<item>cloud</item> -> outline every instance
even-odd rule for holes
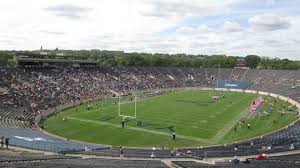
[[[183,34],[190,34],[205,33],[210,32],[211,30],[207,25],[203,24],[197,27],[187,26],[183,26],[176,29],[176,32]]]
[[[271,31],[283,29],[287,29],[291,26],[291,22],[285,17],[280,16],[273,14],[261,14],[263,15],[258,15],[254,16],[249,19],[249,22],[254,30],[263,31]]]
[[[4,24],[0,26],[0,49],[38,49],[42,44],[44,48],[49,48],[82,49],[119,50],[142,52],[150,52],[202,54],[215,54],[240,55],[254,54],[277,57],[299,59],[300,47],[300,14],[296,8],[300,3],[295,1],[282,1],[270,0],[269,2],[257,0],[242,0],[242,4],[237,0],[109,0],[87,0],[63,0],[58,1],[48,0],[30,0],[26,1],[10,0],[2,0],[0,4],[0,19]]]
[[[2,44],[11,46],[19,44],[14,40],[12,40],[2,39],[4,40],[0,40],[0,45],[2,45]]]
[[[234,0],[225,0],[221,1],[213,0],[172,0],[173,1],[165,0],[144,0],[145,4],[150,7],[145,10],[141,11],[141,14],[145,16],[158,17],[162,18],[175,17],[181,17],[197,15],[209,15],[226,12],[228,8],[225,7],[233,1]]]
[[[42,31],[38,31],[44,34],[55,35],[64,35],[67,33],[63,32],[55,31],[41,30]]]
[[[45,10],[55,14],[56,16],[63,17],[71,19],[79,19],[86,16],[92,9],[92,8],[77,6],[69,4],[60,4],[62,5],[50,6],[43,9]]]
[[[240,24],[236,22],[227,21],[224,23],[224,27],[223,27],[225,32],[239,32],[243,30],[243,29],[240,25]]]
[[[185,34],[189,33],[188,34],[197,32],[197,28],[186,26],[182,26],[184,27],[180,27],[176,29],[176,32]]]
[[[244,30],[244,28],[237,22],[228,21],[224,22],[223,28],[211,28],[209,27],[205,24],[201,24],[201,25],[197,27],[191,26],[186,26],[178,27],[176,30],[177,33],[182,34],[187,34],[185,35],[192,34],[190,35],[203,34],[201,35],[212,33],[210,34],[218,33],[218,34],[236,32],[240,32]]]

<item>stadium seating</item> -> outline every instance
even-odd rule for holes
[[[59,160],[54,162],[30,162],[19,164],[15,164],[19,167],[24,168],[31,167],[35,167],[58,168],[56,167],[63,168],[92,168],[96,167],[107,168],[142,168],[140,167],[149,168],[168,168],[162,162],[153,160],[126,160],[106,159],[67,159],[63,160]]]
[[[189,151],[193,152],[197,155],[196,156],[204,158],[207,157],[228,157],[248,155],[253,155],[259,153],[270,153],[288,151],[290,150],[290,146],[292,143],[295,147],[295,149],[299,148],[300,144],[300,122],[296,122],[293,126],[290,127],[262,137],[257,139],[252,140],[254,147],[251,146],[251,141],[248,141],[237,144],[227,146],[219,147],[213,147],[201,149],[189,149]],[[262,147],[271,144],[272,148],[268,150],[263,150]],[[234,149],[236,145],[238,146],[238,150],[234,150]],[[182,150],[183,153],[187,152],[187,150]]]
[[[130,160],[108,159],[83,159],[75,158],[71,159],[71,158],[66,157],[42,156],[44,157],[34,158],[36,157],[28,158],[20,158],[12,160],[6,160],[0,163],[0,167],[3,166],[8,168],[11,167],[18,167],[22,168],[33,167],[47,167],[52,168],[56,167],[63,168],[77,167],[79,168],[86,167],[90,168],[97,167],[101,167],[105,168],[109,167],[122,168],[122,167],[127,168],[127,167],[138,168],[142,167],[149,168],[165,168],[168,166],[165,166],[162,162],[154,160]]]
[[[143,167],[148,168],[146,167],[157,168],[166,168],[167,166],[159,160],[132,160],[110,159],[103,159],[97,158],[83,159],[79,157],[68,156],[60,155],[44,155],[41,153],[36,154],[15,152],[9,151],[4,151],[0,149],[1,154],[0,155],[0,167],[4,167],[8,168],[13,167],[19,167],[23,168],[32,167],[43,167],[51,168],[55,167],[64,168],[76,167],[80,168],[85,167],[91,168],[96,167],[101,167],[105,168],[109,167],[113,168],[114,167],[119,168],[126,167],[138,168]]]
[[[4,93],[0,93],[0,127],[36,129],[34,122],[36,117],[48,110],[67,103],[74,103],[80,101],[88,100],[107,95],[113,95],[116,93],[127,93],[133,90],[139,90],[169,88],[198,87],[213,87],[217,79],[224,80],[247,80],[254,83],[248,89],[270,92],[289,97],[300,102],[300,71],[272,70],[246,69],[227,69],[207,68],[187,68],[143,67],[116,67],[94,68],[76,68],[64,67],[37,69],[9,67],[0,67],[0,88],[7,91]],[[300,145],[300,121],[285,129],[263,137],[253,140],[256,147],[252,148],[249,141],[238,144],[239,148],[237,151],[233,151],[234,145],[229,145],[225,147],[214,147],[202,149],[188,149],[198,157],[217,157],[256,154],[259,152],[267,153],[285,151],[289,150],[289,145],[294,144],[297,149]],[[152,151],[150,150],[129,149],[124,151],[127,157],[149,157]],[[93,152],[98,155],[117,155],[117,149],[111,149],[110,152],[102,150]],[[155,151],[157,157],[171,157],[171,151],[159,151]],[[266,151],[262,151],[261,147],[269,144],[273,146],[271,150]],[[191,157],[185,149],[179,151],[186,157]]]
[[[208,164],[192,161],[174,161],[172,162],[175,167],[186,168],[223,168],[227,167],[250,168],[263,168],[267,167],[282,168],[296,168],[300,166],[300,161],[299,163],[300,158],[300,154],[293,154],[295,155],[291,155],[281,156],[271,157],[261,160],[257,160],[253,158],[248,158],[248,161],[244,160],[235,162],[236,161],[231,160],[231,162],[227,161],[217,162],[214,164]]]
[[[271,161],[251,161],[248,163],[242,163],[244,162],[236,163],[227,163],[229,162],[223,163],[209,164],[199,163],[192,161],[173,161],[173,163],[176,167],[181,168],[266,168],[270,167],[275,168],[295,168],[299,167],[300,164],[296,163],[285,162]]]
[[[95,167],[121,167],[129,167],[138,168],[143,167],[160,168],[164,168],[169,167],[165,165],[165,164],[158,160],[148,159],[144,159],[140,160],[134,159],[105,158],[85,158],[71,156],[57,155],[45,155],[42,153],[35,153],[0,150],[0,167],[8,167],[6,168],[15,167],[50,167],[48,168],[57,167],[67,168],[72,167],[86,167],[90,168]],[[254,158],[248,158],[248,163],[244,159],[240,161],[236,161],[232,159],[228,160],[219,160],[214,164],[209,164],[200,162],[192,161],[180,161],[180,157],[172,161],[173,167],[184,168],[207,168],[211,167],[218,168],[228,167],[255,168],[263,167],[286,168],[295,168],[300,166],[300,154],[292,154],[294,155],[289,155],[270,157],[261,160],[257,160]]]

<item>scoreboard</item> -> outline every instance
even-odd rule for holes
[[[236,60],[235,67],[246,67],[247,66],[246,61],[244,58],[239,58]]]

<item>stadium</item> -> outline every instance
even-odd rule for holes
[[[18,52],[15,58],[18,66],[12,67],[1,67],[1,124],[0,135],[9,140],[9,148],[16,151],[27,151],[28,154],[18,154],[18,152],[4,152],[1,157],[1,165],[16,165],[32,167],[40,165],[48,167],[99,166],[107,167],[122,164],[128,167],[140,167],[144,165],[151,167],[165,167],[169,166],[188,167],[231,166],[231,162],[225,161],[215,161],[214,159],[241,157],[251,160],[251,164],[238,164],[247,167],[282,164],[297,167],[297,149],[300,144],[299,123],[299,112],[300,88],[298,83],[300,75],[298,70],[271,70],[240,68],[196,68],[162,67],[97,67],[90,58],[88,62],[81,58],[66,59],[69,56],[53,57],[44,53],[29,54],[22,52]],[[254,155],[271,156],[264,160],[256,160]],[[217,163],[210,166],[212,160]]]
[[[40,1],[36,0],[23,1],[11,0],[1,0],[0,5],[0,19],[3,23],[0,27],[0,168],[170,168],[300,168],[300,62],[299,57],[300,31],[299,2],[290,0],[281,1],[275,0],[188,0],[103,0],[99,1],[81,0]]]

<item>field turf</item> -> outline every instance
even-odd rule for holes
[[[212,100],[210,96],[215,95],[222,95],[222,92],[181,90],[158,96],[152,97],[137,101],[137,119],[126,118],[125,128],[121,128],[121,117],[118,116],[118,99],[108,99],[105,101],[96,101],[92,103],[92,110],[87,110],[87,104],[68,109],[62,112],[52,116],[43,123],[45,130],[51,133],[71,139],[94,143],[105,144],[116,146],[120,145],[134,147],[181,147],[202,146],[229,143],[265,134],[285,126],[297,119],[296,115],[290,114],[280,115],[279,110],[285,102],[279,101],[275,104],[274,111],[267,116],[256,116],[249,119],[245,118],[249,105],[253,99],[258,97],[254,94],[250,94],[231,92],[224,92],[224,96],[216,101]],[[134,102],[126,102],[122,98],[121,113],[127,115],[134,116]],[[237,123],[242,120],[245,120],[245,125],[251,123],[251,129],[248,129],[244,126]],[[172,132],[176,131],[176,140],[172,141]],[[264,105],[261,110],[268,110],[267,105]],[[139,120],[140,125],[137,124]]]

